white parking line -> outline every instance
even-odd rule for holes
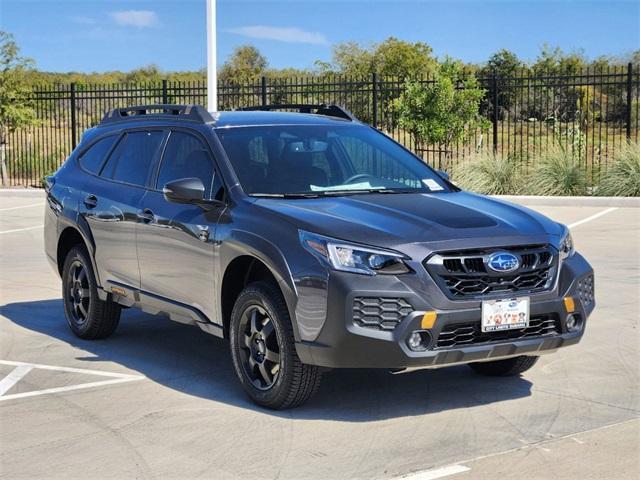
[[[448,466],[414,473],[407,476],[402,477],[398,480],[433,480],[456,474],[466,472],[470,470],[470,468],[463,465],[452,465]]]
[[[53,393],[58,393],[89,388],[141,380],[147,377],[141,375],[137,375],[106,372],[98,370],[83,369],[68,367],[61,367],[46,365],[4,360],[0,360],[0,364],[12,366],[16,367],[9,375],[0,381],[0,401],[36,396]],[[110,378],[109,380],[105,380],[45,389],[25,392],[8,395],[4,395],[10,388],[18,382],[32,369],[38,369],[101,376]]]
[[[0,382],[0,396],[4,395],[8,391],[20,380],[30,372],[34,368],[29,365],[19,365],[13,370],[4,378]]]
[[[591,221],[609,213],[618,209],[618,207],[610,207],[600,212],[590,216],[586,218],[568,225],[569,228],[573,228],[580,225]]]
[[[37,225],[39,226],[35,226],[17,229],[8,230],[4,231],[0,231],[0,234],[5,234],[17,232],[26,231],[31,230],[40,229],[44,227],[44,225]]]
[[[44,203],[40,202],[38,203],[30,204],[26,205],[11,207],[6,208],[2,208],[1,207],[0,212],[4,211],[8,211],[20,209],[29,208],[39,206],[44,206]]]
[[[534,448],[543,450],[547,452],[552,450],[544,447],[561,440],[568,439],[572,440],[579,444],[586,443],[576,438],[576,436],[609,429],[632,422],[636,422],[640,421],[640,417],[636,417],[607,425],[558,436],[548,434],[547,439],[531,443],[527,443],[523,438],[518,441],[527,444],[501,451],[491,453],[471,458],[460,460],[458,464],[444,467],[440,467],[395,478],[398,480],[430,480],[440,478],[458,473],[463,473],[471,470],[471,468],[464,465],[486,459],[505,455]]]

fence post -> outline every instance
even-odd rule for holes
[[[261,79],[261,100],[262,106],[266,106],[267,104],[267,81],[266,76],[262,76]]]
[[[633,67],[630,61],[627,66],[627,96],[626,129],[626,135],[627,141],[631,141],[631,134],[632,112],[632,81]]]
[[[75,149],[77,144],[77,129],[76,106],[76,83],[71,83],[70,88],[70,97],[71,119],[71,139],[72,149]]]
[[[168,104],[168,94],[167,83],[167,79],[163,79],[162,82],[162,103],[164,104]]]
[[[493,114],[492,118],[493,130],[493,153],[496,154],[498,147],[498,88],[497,73],[494,69],[492,78],[493,96]]]
[[[377,129],[378,123],[378,84],[377,73],[373,71],[372,76],[372,119],[373,127]]]

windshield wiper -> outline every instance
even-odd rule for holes
[[[369,189],[361,189],[353,190],[349,189],[341,190],[330,190],[313,192],[291,193],[252,193],[251,196],[261,198],[273,198],[296,199],[314,198],[340,196],[355,195],[379,193],[384,194],[395,194],[420,193],[420,190],[412,189],[395,189],[371,188]]]
[[[278,193],[252,193],[251,196],[261,198],[282,198],[287,199],[310,198],[318,198],[322,195],[319,193],[284,193],[286,194]]]
[[[413,193],[417,193],[417,190],[405,189],[394,189],[374,188],[369,189],[365,189],[351,190],[347,189],[343,190],[332,190],[328,191],[320,192],[323,196],[333,196],[365,194],[379,193],[384,194],[394,194]]]

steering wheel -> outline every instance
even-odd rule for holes
[[[363,173],[361,174],[357,174],[352,176],[346,180],[343,184],[349,184],[353,183],[357,180],[365,179],[366,178],[370,178],[375,179],[376,177],[370,174],[367,174]]]

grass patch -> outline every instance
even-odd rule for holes
[[[527,188],[525,193],[536,195],[553,196],[570,196],[585,195],[587,191],[587,180],[585,168],[580,161],[570,150],[560,145],[555,145],[540,153],[535,160],[534,168],[526,181]]]
[[[452,180],[461,188],[483,194],[505,195],[518,193],[522,186],[522,177],[518,170],[518,166],[515,160],[512,156],[506,156],[502,157],[491,153],[486,153],[477,155],[466,162],[453,166],[451,170]]]
[[[596,195],[607,196],[640,196],[640,145],[637,143],[630,143],[617,152],[612,165],[605,173],[596,191]]]

